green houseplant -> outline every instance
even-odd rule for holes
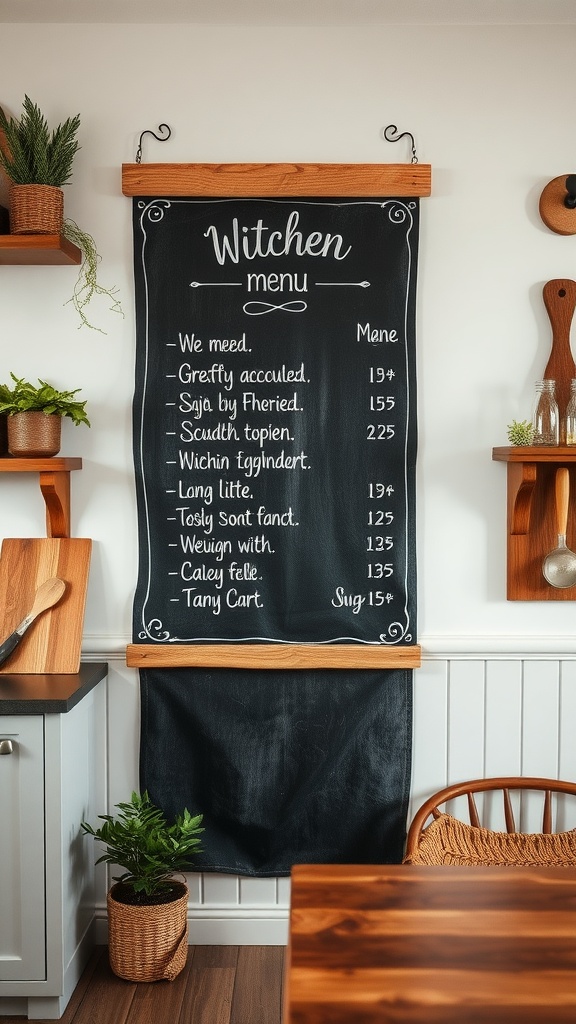
[[[82,830],[104,845],[105,852],[96,860],[123,868],[122,874],[113,876],[114,883],[107,896],[110,962],[112,969],[118,976],[134,981],[172,980],[183,968],[186,960],[188,928],[187,921],[188,889],[185,883],[174,878],[175,873],[190,870],[192,857],[201,850],[202,815],[192,816],[186,808],[170,825],[160,809],[152,803],[148,794],[133,792],[130,801],[117,804],[118,815],[99,815],[104,824],[96,829],[88,822],[81,822]]]
[[[8,117],[0,106],[0,167],[10,181],[10,233],[15,234],[63,234],[81,250],[82,260],[76,285],[71,300],[80,318],[80,325],[95,329],[86,316],[85,308],[94,295],[107,295],[112,301],[112,311],[122,312],[119,300],[115,296],[117,290],[104,288],[97,280],[97,269],[100,259],[93,237],[69,219],[64,220],[63,186],[71,177],[74,157],[80,147],[76,137],[80,126],[80,114],[70,117],[51,131],[45,118],[38,106],[26,94],[20,118]]]
[[[74,157],[79,148],[77,136],[80,124],[80,114],[70,117],[51,131],[45,118],[37,105],[26,95],[23,104],[23,112],[19,118],[8,117],[0,107],[0,131],[4,134],[0,151],[0,165],[10,180],[10,216],[11,234],[44,233],[55,234],[61,232],[63,221],[63,197],[62,186],[70,180]]]
[[[525,420],[521,421],[512,420],[507,427],[507,435],[511,445],[516,446],[529,446],[533,443],[534,431],[533,424],[529,421]]]
[[[46,381],[38,379],[38,386],[11,373],[13,385],[0,385],[0,413],[7,416],[7,428],[8,450],[11,455],[22,457],[49,457],[57,454],[60,449],[62,417],[69,417],[76,426],[82,423],[91,426],[85,410],[86,402],[76,399],[80,389],[72,391],[59,391]]]
[[[100,328],[94,326],[88,319],[84,309],[95,295],[107,296],[111,303],[110,309],[123,315],[120,300],[116,298],[117,288],[107,289],[98,282],[98,266],[101,261],[94,238],[88,233],[80,228],[76,222],[66,218],[63,225],[63,233],[70,241],[79,247],[82,253],[82,262],[76,284],[72,296],[68,301],[72,303],[78,314],[80,319],[79,327],[86,326],[103,333]]]

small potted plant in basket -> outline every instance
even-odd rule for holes
[[[80,389],[72,391],[59,391],[47,382],[39,379],[37,386],[10,373],[14,386],[0,385],[0,415],[7,415],[7,430],[8,450],[11,455],[19,457],[52,457],[60,451],[62,417],[70,417],[75,425],[82,423],[91,426],[85,411],[86,401],[79,401],[76,397]]]
[[[74,157],[80,147],[76,137],[80,126],[80,114],[68,118],[51,131],[45,118],[38,106],[26,94],[23,104],[23,112],[19,118],[10,117],[0,108],[0,168],[9,180],[10,234],[62,234],[81,250],[82,261],[71,301],[80,317],[80,325],[99,330],[87,318],[85,308],[95,295],[108,296],[113,311],[123,313],[115,288],[109,289],[99,284],[97,270],[101,259],[92,236],[71,219],[64,219],[64,199],[63,186],[71,179]]]
[[[80,114],[70,117],[51,131],[38,106],[26,95],[20,119],[9,117],[0,109],[0,163],[10,181],[10,229],[12,234],[60,233],[63,225],[63,186],[71,176],[74,157],[80,146],[76,138],[80,125]]]
[[[170,826],[161,810],[152,803],[147,792],[141,793],[133,792],[130,801],[117,804],[118,816],[101,815],[104,824],[96,830],[87,822],[81,822],[82,830],[104,845],[105,851],[95,863],[104,862],[124,869],[122,874],[113,876],[114,883],[107,895],[110,964],[114,973],[123,978],[134,981],[174,980],[186,963],[188,928],[187,921],[188,889],[186,883],[174,878],[174,874],[191,869],[190,860],[201,850],[202,815],[192,816],[186,808]]]

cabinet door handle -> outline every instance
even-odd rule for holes
[[[13,753],[13,745],[12,740],[8,739],[0,740],[0,755],[8,755]]]

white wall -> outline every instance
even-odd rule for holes
[[[72,475],[73,533],[95,539],[83,646],[87,655],[112,658],[109,688],[109,800],[116,803],[137,781],[138,691],[136,674],[122,665],[124,646],[129,641],[137,552],[130,424],[134,358],[131,201],[121,195],[120,165],[133,161],[140,131],[166,121],[174,137],[163,145],[146,138],[143,161],[282,161],[393,162],[409,160],[409,146],[382,142],[379,130],[390,122],[415,133],[419,160],[432,165],[433,195],[422,202],[418,311],[419,416],[418,513],[419,631],[425,655],[479,652],[575,652],[573,603],[508,603],[505,598],[505,466],[491,461],[491,447],[506,443],[506,423],[531,416],[533,381],[542,374],[550,349],[551,332],[540,294],[546,279],[576,276],[576,239],[549,233],[538,217],[538,198],[548,179],[575,170],[571,107],[576,25],[384,26],[313,28],[170,25],[3,25],[0,105],[17,114],[25,92],[39,104],[51,122],[80,111],[82,148],[66,196],[66,213],[96,237],[102,257],[101,281],[119,287],[126,318],[119,318],[97,299],[89,313],[107,334],[77,328],[74,310],[66,304],[76,278],[75,268],[0,267],[0,373],[47,377],[63,387],[82,387],[93,423],[91,431],[64,423],[63,453],[83,456],[84,471]],[[35,480],[4,476],[1,481],[0,536],[39,535],[44,529],[44,511]],[[429,787],[445,782],[437,768],[437,738],[426,731],[427,687],[417,684],[415,729],[418,790],[425,790],[425,765],[430,754]],[[462,682],[460,713],[464,725],[468,683]],[[273,909],[276,896],[259,900]]]

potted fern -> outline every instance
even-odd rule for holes
[[[59,452],[61,444],[61,427],[62,417],[69,417],[76,426],[82,423],[91,426],[85,410],[86,402],[76,399],[80,389],[72,391],[59,391],[46,381],[39,379],[37,386],[11,373],[13,385],[0,385],[0,415],[7,415],[7,436],[8,452],[14,457],[51,457]]]
[[[10,117],[0,108],[0,165],[10,180],[10,230],[12,234],[60,234],[63,223],[63,186],[71,178],[73,159],[80,146],[76,138],[80,123],[80,114],[70,117],[51,131],[45,118],[36,104],[26,95],[23,104],[23,112],[19,119]]]
[[[173,824],[168,824],[161,810],[153,804],[147,792],[140,794],[133,791],[130,801],[117,804],[118,816],[100,815],[103,825],[96,829],[86,821],[81,823],[82,830],[104,845],[105,851],[95,863],[104,862],[124,869],[122,874],[113,876],[114,883],[107,895],[110,964],[115,974],[128,980],[137,981],[173,980],[186,964],[188,928],[187,920],[188,888],[185,882],[174,879],[174,874],[190,869],[190,861],[201,849],[202,815],[191,816],[186,807]]]
[[[100,259],[93,237],[70,219],[64,219],[63,185],[70,180],[74,157],[80,147],[76,137],[80,124],[80,114],[69,118],[52,131],[38,106],[26,95],[23,104],[23,112],[19,119],[8,117],[0,106],[0,166],[9,180],[10,234],[62,234],[80,249],[82,260],[76,285],[70,301],[74,306],[80,318],[80,325],[99,330],[87,318],[85,308],[95,295],[107,296],[111,301],[111,310],[123,313],[115,288],[105,288],[98,282],[97,269]]]

